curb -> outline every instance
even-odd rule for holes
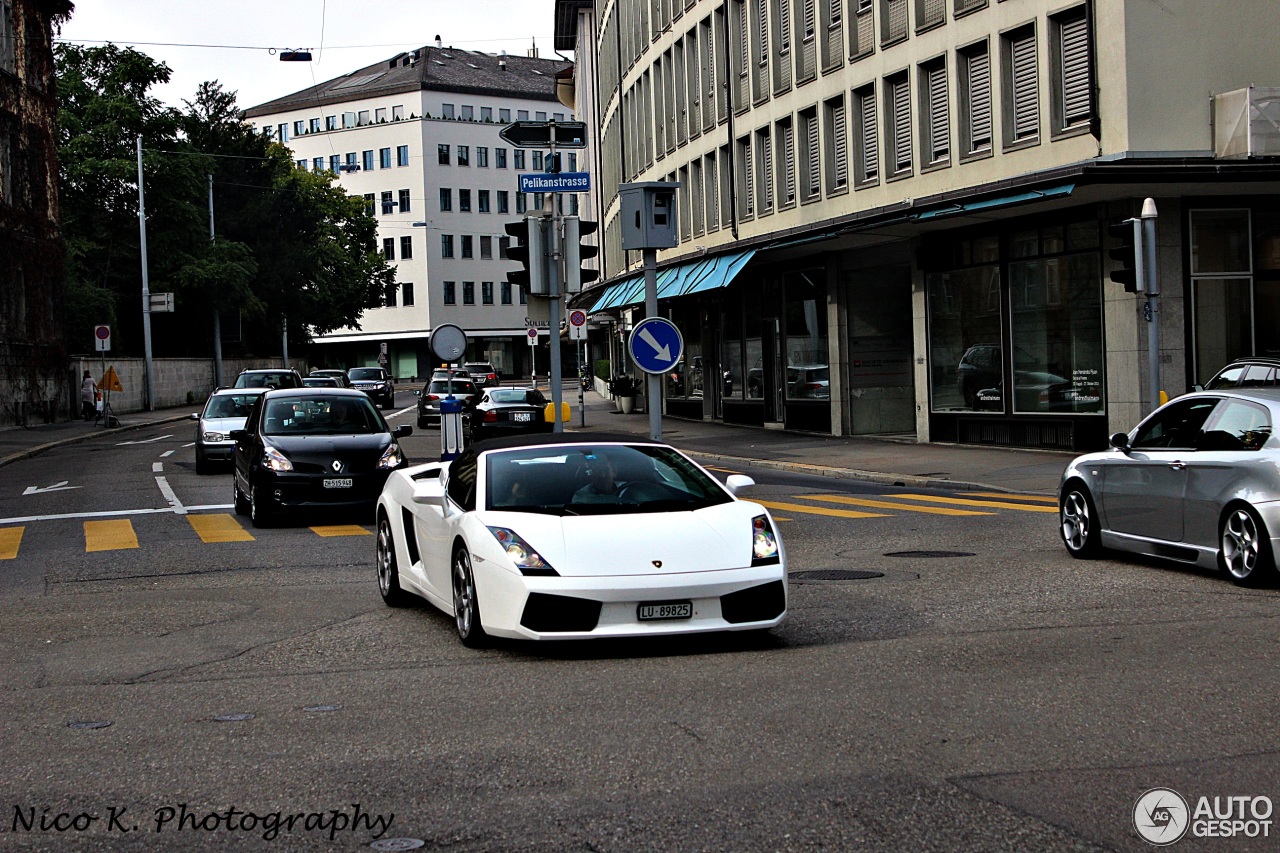
[[[33,457],[52,449],[62,446],[84,442],[95,438],[117,434],[190,419],[190,413],[160,419],[108,429],[98,432],[87,433],[44,443],[0,458],[0,467]]]

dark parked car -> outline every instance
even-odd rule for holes
[[[338,382],[335,378],[328,376],[319,376],[311,375],[303,379],[303,386],[310,388],[325,387],[332,388],[345,387]]]
[[[396,440],[411,434],[413,427],[401,426],[393,431],[365,395],[350,389],[277,389],[260,395],[242,429],[233,431],[234,449],[233,499],[236,513],[250,515],[254,526],[267,526],[285,511],[323,507],[348,507],[370,512],[390,472],[408,463]]]
[[[494,388],[484,392],[470,414],[470,433],[472,442],[501,435],[552,432],[554,427],[553,422],[547,420],[545,411],[548,401],[540,391],[520,388]]]
[[[339,369],[317,369],[310,372],[309,377],[328,377],[334,379],[338,387],[351,387],[351,383],[345,370]]]
[[[464,368],[472,380],[479,387],[488,387],[497,386],[499,382],[499,375],[493,364],[485,362],[464,363]]]
[[[419,428],[425,428],[433,424],[438,425],[440,421],[440,401],[448,396],[450,392],[463,402],[465,418],[469,409],[480,400],[480,391],[470,379],[455,377],[451,381],[443,378],[432,379],[419,394],[417,406],[417,421]]]
[[[1242,388],[1280,387],[1280,358],[1260,356],[1237,359],[1220,370],[1205,385],[1203,390],[1220,390]]]
[[[365,367],[349,369],[348,376],[352,387],[367,394],[385,409],[393,408],[395,390],[392,378],[389,372],[383,368]]]
[[[234,388],[298,388],[303,387],[302,378],[296,370],[288,369],[250,369],[240,372],[234,384]]]

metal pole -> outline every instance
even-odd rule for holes
[[[144,411],[154,411],[151,327],[150,318],[150,296],[148,276],[147,245],[142,149],[142,135],[138,134],[136,139],[139,200],[139,217],[141,264],[144,353],[145,397],[143,403]]]
[[[288,338],[288,326],[287,315],[282,315],[282,360],[284,369],[289,369]]]
[[[579,388],[580,425],[585,428],[585,389],[580,377]],[[586,343],[584,340],[580,346],[580,354],[579,358],[580,372],[586,367],[590,367],[586,363]],[[589,371],[587,375],[594,376],[594,371]]]
[[[656,441],[662,441],[661,404],[661,377],[657,374],[646,374],[646,406],[648,413],[651,438]],[[643,267],[645,286],[645,318],[658,317],[657,296],[657,249],[645,248],[643,252]]]
[[[213,313],[214,351],[214,371],[215,387],[221,387],[223,374],[221,339],[220,311],[216,306]],[[210,173],[208,181],[209,231],[211,246],[215,241],[215,233],[213,187],[213,177]]]
[[[1159,331],[1160,321],[1158,305],[1159,287],[1157,271],[1156,224],[1158,216],[1155,201],[1151,198],[1145,198],[1141,215],[1142,233],[1141,250],[1143,254],[1142,268],[1144,288],[1147,295],[1148,345],[1149,374],[1151,383],[1151,411],[1161,406],[1160,336]]]
[[[562,217],[559,207],[559,193],[553,192],[547,194],[551,210],[551,246],[550,261],[547,265],[550,304],[549,309],[550,357],[549,378],[554,416],[553,432],[563,433],[561,414],[562,397],[560,330],[560,320],[562,316],[563,247]],[[549,154],[554,165],[556,154],[556,128],[553,120],[550,124]]]

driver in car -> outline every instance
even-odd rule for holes
[[[616,503],[620,501],[620,494],[625,484],[616,480],[616,473],[612,463],[607,456],[586,456],[587,462],[586,473],[590,483],[578,490],[573,497],[573,503]]]

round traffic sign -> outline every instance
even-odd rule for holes
[[[444,362],[449,363],[457,361],[466,350],[467,338],[465,331],[455,324],[442,324],[432,331],[429,341],[429,345],[434,354]]]
[[[531,340],[535,340],[538,336],[538,330],[535,328],[529,328],[527,331],[527,335]]]
[[[110,339],[111,334],[110,327],[106,325],[97,325],[94,333],[97,339],[102,340]]]
[[[584,311],[578,310],[573,310],[569,316],[569,323],[574,326],[582,326],[586,324],[586,315]]]
[[[642,371],[653,374],[660,374],[669,371],[681,358],[683,351],[683,338],[677,327],[670,321],[660,317],[651,317],[641,321],[634,327],[628,340],[628,350],[633,360]]]

